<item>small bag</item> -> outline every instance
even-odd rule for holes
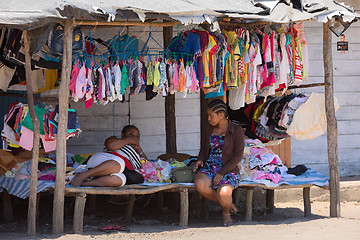
[[[129,170],[126,166],[123,172],[123,173],[126,177],[126,184],[124,185],[136,184],[143,183],[144,181],[144,177],[138,172],[134,170]]]
[[[179,167],[171,170],[171,174],[170,172],[172,182],[177,183],[193,183],[195,174],[192,169],[191,167]]]

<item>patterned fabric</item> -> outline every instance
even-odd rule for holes
[[[2,192],[5,188],[9,194],[16,196],[20,198],[25,199],[29,196],[30,192],[30,180],[15,180],[15,178],[7,177],[3,175],[4,176],[0,176],[0,192]],[[37,190],[38,194],[40,192],[49,190],[51,188],[55,187],[55,181],[39,180],[37,182]]]
[[[211,135],[209,142],[210,142],[210,150],[209,157],[207,161],[205,161],[204,166],[200,169],[199,173],[202,173],[209,177],[212,181],[214,178],[216,174],[222,167],[222,150],[224,142],[224,136],[221,136]],[[223,178],[220,182],[218,186],[214,186],[212,185],[213,188],[217,188],[219,186],[226,184],[230,184],[234,189],[238,187],[240,183],[240,174],[238,173],[226,173]]]

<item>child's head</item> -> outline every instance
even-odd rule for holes
[[[140,137],[140,134],[139,130],[136,126],[132,125],[128,125],[126,126],[122,129],[121,137],[123,138],[130,137]]]

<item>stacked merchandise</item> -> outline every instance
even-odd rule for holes
[[[9,106],[9,110],[4,119],[4,128],[1,133],[3,141],[3,149],[10,149],[22,147],[27,150],[32,150],[33,146],[33,127],[28,105],[21,103],[16,103]],[[58,126],[58,120],[59,110],[57,105],[55,109],[48,105],[35,106],[36,115],[39,121],[41,143],[45,151],[48,152],[56,150],[56,138]],[[72,137],[81,132],[78,120],[77,113],[72,109],[68,109],[68,120],[67,139]]]
[[[257,140],[246,139],[245,142],[244,155],[243,159],[239,164],[240,173],[242,181],[247,181],[267,184],[270,182],[277,184],[282,179],[282,175],[286,174],[287,167],[283,165],[280,158],[264,145],[261,141]]]

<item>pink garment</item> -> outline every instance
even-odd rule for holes
[[[55,181],[56,177],[54,174],[49,174],[41,176],[37,179],[40,180]]]
[[[105,79],[102,79],[102,75],[100,73],[100,67],[97,71],[99,72],[99,76],[98,91],[98,100],[100,101],[102,98],[102,81]]]
[[[21,137],[19,142],[19,146],[27,150],[31,151],[33,147],[33,131],[30,130],[24,127],[22,127],[22,132]]]
[[[260,171],[256,171],[254,174],[252,179],[255,180],[265,179],[270,180],[276,184],[281,180],[281,175],[277,173],[273,174],[274,173],[267,173]]]
[[[179,72],[177,63],[175,61],[174,66],[174,71],[173,82],[174,90],[176,91],[179,84]]]
[[[190,88],[191,92],[198,92],[199,88],[198,90],[198,82],[196,76],[196,74],[194,70],[194,66],[192,64],[191,66],[191,73],[190,73],[192,81],[191,84]]]
[[[87,68],[86,80],[87,84],[86,85],[86,89],[85,100],[88,101],[88,100],[93,98],[93,94],[94,90],[92,80],[92,74],[93,74],[91,69]]]
[[[33,147],[33,131],[30,130],[24,127],[22,127],[21,132],[22,132],[20,140],[19,145],[20,146],[25,149],[31,151]],[[45,141],[45,135],[40,135],[40,137],[42,141],[45,152],[48,152],[56,150],[56,140],[49,141]]]
[[[85,105],[86,109],[90,108],[91,106],[92,108],[93,103],[93,99],[91,98],[88,100],[86,100]]]
[[[79,72],[78,76],[76,80],[76,86],[75,95],[78,99],[82,99],[85,95],[86,91],[87,80],[86,76],[87,70],[84,63]]]
[[[74,65],[71,75],[70,84],[69,88],[74,94],[76,90],[76,80],[79,73],[79,64],[78,62]]]

